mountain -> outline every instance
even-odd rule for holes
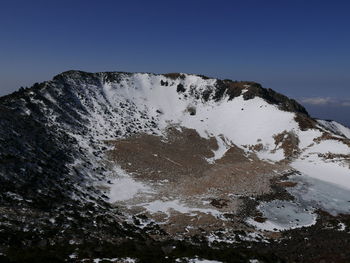
[[[294,100],[254,82],[212,79],[204,76],[179,73],[159,74],[114,72],[90,73],[79,71],[66,71],[47,81],[0,98],[0,210],[0,259],[6,262],[112,261],[125,262],[203,262],[208,259],[217,262],[317,262],[321,261],[346,262],[350,259],[348,250],[350,237],[350,129],[333,121],[317,120],[310,117],[305,108]]]

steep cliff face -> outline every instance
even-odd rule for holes
[[[57,75],[51,80],[0,98],[0,184],[1,212],[0,252],[15,258],[13,248],[23,247],[33,249],[50,246],[63,248],[62,257],[83,244],[108,243],[104,248],[117,244],[120,249],[131,239],[143,249],[158,249],[152,242],[170,240],[189,240],[193,245],[199,240],[212,247],[218,242],[244,244],[254,242],[258,255],[261,244],[270,238],[271,233],[286,230],[294,232],[301,228],[321,224],[319,210],[336,216],[350,213],[347,197],[350,186],[350,130],[337,122],[313,120],[304,108],[295,101],[270,89],[265,89],[258,83],[215,79],[195,75],[175,73],[160,75],[155,74],[114,72],[94,73],[70,71]],[[97,252],[87,256],[85,249],[81,256],[93,257]],[[142,240],[149,240],[146,246]]]

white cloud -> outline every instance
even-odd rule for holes
[[[341,104],[341,106],[348,107],[350,107],[350,101],[343,101]]]
[[[302,104],[306,105],[323,106],[343,107],[350,107],[350,100],[349,98],[343,99],[327,97],[311,97],[307,98],[302,98],[298,101]]]
[[[313,97],[309,98],[305,98],[301,99],[301,103],[312,105],[326,105],[332,103],[333,100],[331,98],[327,97]]]

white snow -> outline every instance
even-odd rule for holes
[[[120,168],[116,168],[117,174],[118,177],[112,180],[111,182],[109,194],[109,198],[112,203],[119,201],[123,201],[131,199],[136,195],[139,193],[147,193],[151,192],[151,188],[144,184],[135,180],[128,174]]]
[[[318,120],[318,121],[320,124],[328,129],[333,132],[338,133],[350,139],[350,128],[346,127],[343,125],[339,123],[334,121]]]
[[[349,165],[344,164],[340,162],[333,162],[324,160],[316,155],[315,153],[304,159],[300,158],[294,161],[291,165],[292,167],[306,175],[328,182],[333,183],[346,188],[350,189],[350,172]]]
[[[289,227],[282,225],[279,224],[270,220],[266,220],[265,222],[261,223],[257,222],[254,220],[250,218],[246,221],[246,222],[251,225],[255,226],[257,229],[266,231],[277,232],[287,230],[304,227],[310,226],[315,224],[316,222],[316,220],[313,222],[307,225],[304,225]]]
[[[299,148],[302,150],[306,149],[306,148],[315,143],[314,140],[314,139],[319,137],[322,136],[322,132],[318,130],[314,129],[308,129],[310,130],[302,131],[299,130],[297,133],[299,140]]]
[[[345,144],[341,142],[334,140],[324,140],[319,143],[316,144],[311,147],[310,147],[304,152],[304,156],[305,154],[316,153],[322,153],[320,154],[330,153],[328,152],[335,154],[343,154],[345,155],[350,154],[350,147]]]
[[[199,213],[203,213],[210,214],[214,216],[220,216],[221,213],[218,211],[213,209],[199,208],[192,208],[187,206],[183,203],[182,203],[178,200],[164,201],[158,200],[146,204],[141,205],[146,208],[150,213],[159,213],[159,212],[167,214],[169,217],[171,210],[176,211],[180,213],[186,214],[195,215],[199,212]]]
[[[294,115],[286,112],[280,111],[274,106],[267,103],[263,100],[259,98],[246,101],[241,96],[229,101],[222,101],[219,103],[198,104],[197,108],[197,112],[196,116],[182,116],[181,125],[190,128],[194,128],[203,137],[214,136],[217,138],[222,134],[230,141],[240,147],[247,145],[254,145],[260,139],[267,149],[272,150],[275,145],[272,135],[280,133],[287,129],[291,129],[296,128],[296,124],[293,119]]]
[[[176,259],[175,262],[183,262],[185,261],[183,260],[187,260],[185,262],[189,263],[223,263],[220,261],[213,260],[203,259],[197,257],[195,258],[191,258],[193,259],[187,258]]]
[[[312,209],[308,207],[308,211],[305,210],[306,207],[299,205],[289,201],[273,200],[273,201],[261,203],[257,208],[261,211],[266,219],[266,222],[258,222],[251,218],[247,219],[247,223],[254,226],[258,229],[269,231],[281,231],[291,229],[299,228],[312,225],[316,223],[317,216],[312,213]]]
[[[305,207],[309,210],[320,209],[329,213],[334,216],[341,214],[350,214],[350,190],[341,186],[331,183],[320,180],[309,176],[295,174],[292,176],[290,176],[288,180],[290,180],[298,184],[294,187],[290,187],[286,190],[295,197],[295,201]]]
[[[346,227],[347,226],[343,223],[341,221],[338,225],[338,230],[341,231],[345,231]]]
[[[77,254],[75,253],[73,253],[70,255],[69,256],[70,259],[74,259],[77,258]]]
[[[190,258],[189,263],[220,263],[222,262],[214,260],[200,259],[191,259]]]
[[[226,140],[224,136],[221,135],[216,138],[218,146],[218,149],[214,151],[213,150],[214,156],[210,158],[207,158],[207,160],[209,163],[213,163],[217,160],[221,159],[225,154],[226,152],[231,146],[230,144],[226,142]]]
[[[216,242],[221,242],[229,244],[240,243],[243,241],[254,242],[260,242],[269,243],[265,238],[264,236],[255,232],[245,232],[244,234],[240,234],[232,233],[231,230],[233,229],[225,229],[220,231],[218,236],[215,232],[210,233],[210,234],[207,238],[209,244],[213,244]]]
[[[341,160],[335,159],[336,160],[331,159],[327,160],[319,156],[319,154],[333,153],[334,154],[342,154],[346,155],[350,154],[350,148],[345,144],[341,142],[334,140],[324,140],[318,143],[315,142],[310,146],[305,149],[300,158],[292,162],[291,166],[304,174],[321,180],[339,185],[350,189],[350,168],[348,164]]]
[[[129,263],[135,263],[136,261],[136,260],[132,258],[127,257],[125,258],[97,258],[93,259],[93,261],[94,263],[105,262],[112,262]],[[84,259],[80,261],[83,262],[91,262],[91,259]]]
[[[285,158],[284,151],[281,147],[280,149],[278,149],[273,152],[271,150],[267,149],[263,149],[263,150],[258,152],[257,154],[260,159],[275,162],[280,161],[284,159]]]

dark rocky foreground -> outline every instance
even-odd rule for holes
[[[306,228],[284,232],[278,240],[274,238],[268,239],[268,243],[237,241],[237,243],[229,245],[225,243],[216,242],[211,247],[200,237],[184,241],[178,241],[170,240],[161,242],[153,240],[148,234],[134,234],[135,230],[131,228],[127,230],[117,231],[115,227],[105,226],[101,221],[98,228],[86,228],[82,234],[81,225],[87,226],[87,222],[76,220],[81,226],[71,227],[65,231],[64,236],[60,235],[61,229],[58,224],[52,227],[46,226],[42,229],[43,233],[38,234],[33,231],[22,231],[12,232],[2,231],[1,240],[10,246],[6,250],[6,256],[0,256],[1,262],[76,262],[80,259],[107,258],[122,258],[129,257],[138,259],[138,262],[173,262],[180,258],[198,258],[217,260],[224,262],[248,262],[252,259],[256,259],[260,262],[348,262],[350,255],[349,249],[350,245],[349,231],[350,217],[346,216],[335,217],[320,211],[322,217],[316,225]],[[338,225],[339,221],[346,224],[346,231],[341,231]],[[73,236],[76,239],[81,239],[80,244],[70,244]],[[72,259],[68,256],[78,254],[77,258]],[[98,231],[101,236],[91,236]],[[132,236],[132,240],[124,239]],[[49,243],[55,240],[55,244]]]

